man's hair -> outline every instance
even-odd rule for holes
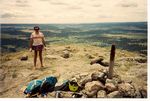
[[[39,30],[40,29],[39,26],[35,26],[34,29],[35,30]]]

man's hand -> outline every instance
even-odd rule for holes
[[[30,48],[29,51],[32,52],[32,48]]]
[[[44,50],[47,50],[47,47],[44,47]]]

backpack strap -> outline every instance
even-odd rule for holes
[[[47,78],[45,77],[43,81],[42,82],[41,87],[42,87]]]
[[[34,80],[34,83],[31,87],[32,90],[33,88],[36,84],[36,80]]]

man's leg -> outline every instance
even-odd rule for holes
[[[43,66],[43,61],[42,54],[42,50],[40,50],[39,53],[39,57],[41,65],[42,68]]]
[[[34,54],[34,68],[33,69],[37,68],[36,67],[37,57],[37,51],[35,49]]]

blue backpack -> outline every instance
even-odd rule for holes
[[[40,89],[42,82],[42,80],[34,80],[30,82],[28,83],[30,84],[28,84],[26,89],[25,89],[24,93],[27,94],[33,95],[38,93]]]
[[[48,77],[47,77],[42,80],[43,81],[40,88],[40,92],[42,95],[46,95],[49,91],[50,92],[54,91],[55,85],[57,82],[57,78],[52,76]]]
[[[49,92],[53,91],[56,83],[57,83],[57,78],[52,76],[48,77],[47,77],[41,80],[34,80],[30,82],[29,83],[27,86],[27,87],[24,92],[26,94],[30,94],[30,96],[32,96],[36,94],[47,94]]]

